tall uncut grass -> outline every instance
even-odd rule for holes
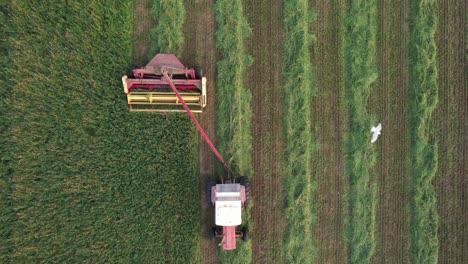
[[[9,104],[12,89],[8,74],[11,69],[11,62],[9,54],[11,49],[10,43],[7,41],[11,35],[11,31],[10,24],[11,20],[9,3],[5,1],[0,1],[0,111],[1,115],[0,122],[0,209],[0,263],[6,263],[10,262],[10,255],[13,247],[12,232],[12,228],[15,218],[11,196],[12,189],[11,178],[15,160],[11,153],[14,148],[14,144],[9,140],[12,136],[11,121],[12,110]]]
[[[432,0],[427,1],[413,0],[411,4],[410,18],[411,32],[409,47],[410,52],[409,61],[411,107],[410,112],[411,155],[410,166],[411,176],[410,228],[411,236],[411,257],[413,263],[437,263],[438,258],[439,242],[437,237],[439,221],[437,210],[436,195],[434,190],[433,183],[438,164],[437,145],[432,138],[432,113],[438,104],[438,91],[437,80],[438,76],[437,65],[437,50],[436,41],[437,19],[436,1]]]
[[[156,25],[151,31],[151,44],[149,58],[151,58],[158,53],[173,53],[180,57],[182,50],[184,41],[183,28],[186,13],[183,0],[151,0],[151,6],[150,13]]]
[[[219,139],[219,149],[223,156],[231,165],[233,170],[238,174],[252,177],[253,170],[251,160],[252,146],[251,127],[251,92],[245,87],[244,82],[247,67],[251,64],[252,58],[246,53],[244,42],[251,32],[250,28],[243,12],[242,1],[238,0],[217,0],[214,6],[214,11],[217,24],[216,36],[216,47],[221,56],[217,64],[216,94],[216,110],[217,132]],[[221,251],[219,255],[220,261],[226,263],[250,263],[252,259],[251,241],[245,242],[238,240],[236,251]],[[243,225],[247,225],[252,233],[252,222],[250,218],[250,209],[244,210]],[[250,208],[252,203],[248,203]]]
[[[286,208],[285,212],[287,221],[284,247],[287,263],[313,263],[318,255],[317,244],[313,238],[313,226],[316,221],[316,208],[313,195],[317,183],[312,179],[311,160],[315,147],[315,143],[312,135],[311,118],[311,105],[312,97],[316,92],[314,81],[312,65],[310,61],[311,55],[310,51],[314,36],[309,32],[310,24],[314,19],[315,14],[310,10],[308,1],[304,0],[284,1],[283,9],[285,40],[285,48],[283,64],[283,92],[285,111],[283,122],[286,146],[284,152],[283,175],[286,180],[285,184],[286,194]]]
[[[6,184],[11,189],[8,206],[16,215],[10,225],[1,226],[2,234],[9,233],[7,257],[13,263],[101,263],[134,262],[193,263],[199,261],[199,222],[198,195],[197,158],[197,135],[188,117],[174,118],[165,114],[129,113],[120,79],[130,62],[132,27],[132,1],[111,0],[103,1],[12,1],[10,8],[9,66],[8,71],[10,77],[9,96],[0,98],[1,102],[9,107],[11,135],[7,138],[14,147],[5,150],[16,160]],[[10,212],[2,210],[0,214],[2,218]]]
[[[343,46],[345,93],[350,115],[350,130],[345,135],[345,142],[346,164],[345,172],[347,179],[347,185],[345,189],[345,197],[347,214],[345,222],[345,241],[351,263],[369,263],[374,253],[376,244],[376,221],[377,189],[375,181],[371,176],[370,171],[375,162],[375,151],[370,142],[371,135],[370,129],[373,124],[371,116],[367,111],[368,101],[372,85],[377,80],[376,53],[376,14],[377,4],[375,0],[358,0],[351,3],[349,11],[344,20],[344,42]]]

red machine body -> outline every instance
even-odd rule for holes
[[[236,248],[236,239],[237,237],[241,237],[241,234],[236,234],[236,226],[223,226],[222,228],[224,233],[219,235],[223,237],[222,241],[222,245],[224,250],[235,250]]]
[[[195,85],[200,83],[202,79],[197,79],[195,68],[189,69],[182,64],[174,54],[157,54],[145,67],[132,70],[134,78],[128,80],[128,91],[130,92],[135,89],[149,89],[147,90],[169,88],[168,82],[162,78],[161,66],[164,65],[165,69],[167,69],[169,74],[174,75],[181,75],[186,78],[178,79],[172,79],[172,81],[177,90],[199,90],[199,88]]]
[[[127,99],[130,111],[151,112],[184,112],[181,101],[173,92],[167,79],[163,77],[162,67],[166,70],[172,83],[192,112],[201,113],[206,105],[206,80],[202,75],[201,68],[187,68],[180,62],[174,54],[157,54],[147,65],[141,68],[132,69],[130,76],[123,76],[122,80],[124,91],[127,95]]]
[[[235,229],[241,224],[241,215],[249,195],[247,177],[241,177],[241,183],[236,183],[231,179],[229,167],[194,116],[193,112],[201,113],[206,104],[206,79],[201,76],[201,70],[196,68],[190,69],[186,67],[172,54],[157,54],[144,68],[133,69],[131,78],[123,76],[122,81],[129,105],[130,111],[159,112],[178,112],[185,111],[224,168],[227,174],[226,180],[223,179],[222,183],[210,186],[209,198],[214,206],[216,202],[216,213],[222,212],[216,219],[218,226],[223,228],[213,228],[211,238],[221,238],[221,244],[224,250],[236,250],[236,238],[242,237],[244,240],[248,239],[248,232],[245,226],[240,232]],[[168,106],[164,108],[151,108],[154,106]],[[135,110],[134,106],[146,106]],[[173,108],[181,105],[184,108]],[[234,223],[230,220],[235,218]]]
[[[241,215],[246,205],[248,190],[249,186],[242,185],[239,183],[225,183],[223,184],[216,184],[215,186],[211,186],[211,203],[215,208],[215,222],[216,226],[212,230],[212,239],[221,238],[221,242],[219,245],[223,247],[224,250],[232,250],[236,249],[237,238],[241,238],[245,241],[248,240],[248,231],[246,227],[241,230],[236,229],[242,222]]]

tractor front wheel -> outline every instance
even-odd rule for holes
[[[198,79],[202,79],[203,73],[202,69],[201,68],[201,67],[196,66],[193,68],[195,71],[195,78]]]
[[[210,237],[211,241],[215,241],[216,237],[216,229],[217,228],[213,227],[210,232]]]
[[[130,65],[128,69],[128,78],[135,78],[133,71],[134,69],[138,69],[139,67],[135,65]]]
[[[212,187],[216,185],[216,182],[214,178],[213,177],[209,177],[207,181],[207,185],[206,196],[208,206],[213,207],[214,205],[214,204],[211,199],[212,193]]]
[[[243,176],[241,177],[240,178],[240,184],[245,187],[245,193],[246,199],[244,205],[244,207],[247,207],[250,199],[250,186],[248,177],[244,176]]]
[[[243,241],[248,241],[249,239],[249,234],[248,229],[247,227],[243,227],[242,232],[242,237]]]

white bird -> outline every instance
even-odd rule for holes
[[[382,126],[380,122],[377,127],[373,127],[371,128],[371,132],[373,132],[372,139],[371,138],[371,143],[377,142],[376,141],[378,137],[381,134],[380,130],[381,132]]]

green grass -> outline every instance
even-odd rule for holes
[[[244,85],[246,70],[253,60],[245,52],[244,41],[249,35],[251,30],[243,13],[242,1],[236,0],[217,0],[214,6],[214,11],[217,24],[216,37],[216,47],[221,56],[217,64],[216,95],[216,118],[217,132],[219,139],[219,149],[224,158],[231,164],[233,170],[238,174],[252,177],[253,172],[251,158],[252,149],[251,124],[252,111],[251,106],[251,93]],[[251,263],[252,259],[251,241],[245,242],[238,240],[236,251],[220,251],[219,260],[224,263]],[[249,202],[249,208],[243,212],[243,225],[247,225],[252,233],[252,222],[250,218],[250,208],[253,203]]]
[[[315,16],[309,7],[308,1],[302,0],[284,1],[283,16],[285,37],[283,67],[283,94],[285,109],[283,119],[283,126],[286,144],[284,153],[283,172],[285,180],[286,202],[286,228],[284,248],[286,258],[288,263],[314,263],[318,254],[317,244],[313,237],[313,228],[316,221],[316,204],[314,204],[314,195],[316,188],[316,181],[312,179],[312,172],[311,163],[312,155],[316,148],[312,133],[311,120],[311,106],[312,98],[316,92],[312,65],[310,61],[311,55],[311,45],[313,41],[313,36],[309,31],[310,25]]]
[[[3,139],[2,144],[2,165],[7,163],[10,168],[1,171],[2,196],[1,227],[1,262],[86,262],[101,263],[124,262],[152,262],[191,263],[199,261],[199,221],[199,205],[196,133],[189,119],[184,116],[129,113],[119,78],[126,72],[131,50],[132,1],[24,1],[11,3],[11,13],[8,65],[7,73],[3,67],[0,74],[10,76],[8,91],[2,90],[1,106],[12,119],[8,123],[7,140]]]
[[[156,25],[151,31],[151,45],[149,59],[151,59],[156,53],[173,53],[180,57],[183,47],[184,39],[183,30],[183,26],[185,19],[185,15],[186,13],[183,0],[151,0],[151,6],[150,13]]]
[[[350,130],[345,135],[346,166],[345,171],[347,182],[345,189],[346,219],[345,241],[351,263],[369,263],[375,251],[376,243],[376,221],[377,191],[375,180],[371,177],[370,170],[375,162],[375,149],[370,143],[371,134],[370,130],[371,126],[375,125],[371,116],[367,111],[368,101],[372,85],[377,80],[376,53],[376,11],[377,4],[375,0],[360,0],[352,2],[349,11],[344,20],[344,41],[342,53],[344,58],[344,73],[346,102],[349,108],[350,118]]]
[[[11,94],[9,91],[11,87],[11,83],[8,78],[8,72],[11,66],[11,61],[9,55],[11,48],[8,39],[12,33],[10,29],[10,13],[9,6],[5,1],[1,1],[0,4],[0,89],[0,98],[4,98],[0,102],[0,111],[2,114],[0,125],[0,152],[2,153],[0,157],[0,246],[0,262],[5,263],[9,262],[12,248],[11,238],[12,232],[12,226],[15,221],[15,215],[12,204],[11,196],[12,188],[11,181],[12,171],[15,161],[11,152],[14,148],[14,144],[8,139],[12,137],[11,128],[11,109],[8,104]]]
[[[436,1],[432,0],[426,1],[420,1],[412,0],[411,5],[411,28],[409,48],[410,52],[409,61],[410,82],[409,82],[411,101],[410,109],[411,153],[410,167],[411,175],[410,226],[411,250],[411,258],[413,263],[437,263],[439,247],[439,242],[437,237],[439,222],[437,210],[436,196],[433,185],[433,181],[438,167],[438,149],[433,137],[432,114],[438,103],[438,89],[437,80],[438,76],[437,65],[437,47],[436,43],[437,19]]]

